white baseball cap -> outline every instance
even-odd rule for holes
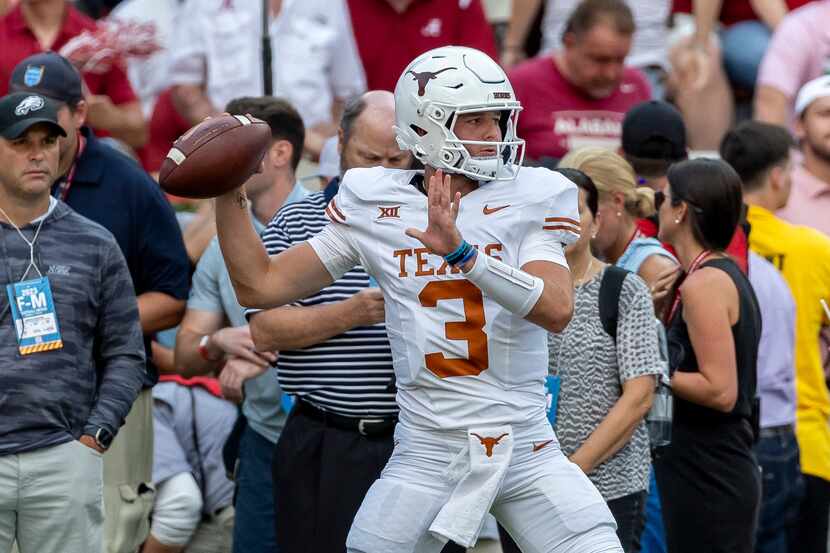
[[[801,116],[803,112],[808,108],[811,103],[818,99],[826,97],[830,97],[830,75],[826,75],[807,82],[800,90],[797,96],[795,104],[795,112],[797,116]]]

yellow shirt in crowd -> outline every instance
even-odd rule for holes
[[[801,472],[830,481],[830,398],[825,381],[820,352],[819,333],[826,320],[820,299],[830,302],[830,238],[811,228],[793,225],[782,220],[769,211],[758,206],[750,206],[747,217],[751,227],[749,245],[753,251],[769,260],[778,268],[789,285],[796,305],[796,343],[795,348],[797,411],[796,433],[801,452]]]

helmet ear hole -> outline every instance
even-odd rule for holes
[[[414,124],[411,124],[410,127],[418,136],[423,136],[427,134],[426,130]]]

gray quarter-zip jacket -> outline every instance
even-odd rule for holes
[[[145,368],[145,355],[135,293],[125,260],[113,236],[101,226],[83,217],[60,201],[46,216],[34,247],[36,265],[49,280],[63,343],[63,349],[20,355],[6,286],[20,280],[29,262],[29,247],[10,224],[0,222],[0,373],[0,456],[41,449],[76,439],[82,434],[94,434],[100,426],[116,434],[141,389]],[[29,241],[33,239],[37,222],[20,229]],[[38,278],[37,272],[31,269],[26,279]]]

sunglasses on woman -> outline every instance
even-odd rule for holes
[[[654,194],[654,201],[655,208],[658,212],[665,201],[666,197],[664,191],[656,191]]]
[[[658,212],[666,199],[666,194],[662,191],[656,191],[654,194],[654,200],[655,208]],[[674,197],[678,200],[686,202],[694,211],[698,213],[702,213],[703,209],[696,205],[691,201],[687,199],[680,196],[675,192]]]

